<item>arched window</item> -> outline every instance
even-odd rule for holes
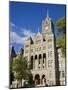
[[[42,57],[41,53],[40,55],[39,53],[39,63],[40,65],[40,60]]]
[[[41,53],[40,55],[39,53],[39,59],[43,58],[42,57]]]
[[[40,84],[40,78],[39,74],[36,74],[35,77],[35,82],[37,85]]]
[[[37,55],[35,55],[35,59],[37,59]]]
[[[46,58],[46,54],[44,52],[43,54],[43,58]]]
[[[42,75],[42,79],[45,78],[45,75]]]
[[[43,40],[44,41],[46,41],[44,37]]]
[[[46,53],[43,53],[43,65],[45,62],[45,66],[43,66],[43,68],[46,67]]]
[[[31,56],[31,60],[33,60],[33,56]]]
[[[33,56],[31,56],[30,63],[30,69],[33,69]]]
[[[41,84],[46,84],[46,79],[44,74],[43,73],[41,80]]]

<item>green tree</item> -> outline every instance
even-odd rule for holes
[[[66,46],[65,48],[66,44],[66,41],[65,43],[66,39],[66,21],[65,17],[62,17],[62,18],[56,21],[56,25],[58,34],[60,35],[58,39],[57,40],[57,46],[58,44],[61,48],[63,56],[67,55],[66,54]]]
[[[27,61],[25,57],[22,56],[24,55],[18,55],[15,59],[14,57],[13,64],[13,70],[15,78],[16,79],[21,82],[21,87],[22,85],[22,79],[27,80],[29,79],[29,75],[31,74],[30,70],[29,70]]]
[[[62,18],[57,20],[56,23],[57,30],[60,32],[62,31],[65,35],[66,33],[66,19],[67,18],[63,17]]]

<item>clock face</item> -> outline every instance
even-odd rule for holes
[[[48,30],[48,26],[45,26],[45,30]]]

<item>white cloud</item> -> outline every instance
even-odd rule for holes
[[[33,38],[35,35],[35,33],[33,32],[30,31],[32,30],[22,29],[21,29],[24,36],[28,38],[31,37]]]
[[[10,21],[10,26],[13,27],[15,27],[15,24],[11,22]]]
[[[19,30],[19,32],[20,30],[19,34],[16,32],[12,30],[10,30],[10,44],[16,43],[17,44],[22,44],[23,45],[25,40],[31,36],[33,38],[35,34],[36,33],[31,32],[30,30],[24,29],[23,28]],[[15,27],[15,24],[11,23],[11,26],[14,27]],[[20,36],[20,32],[21,32],[22,36]]]
[[[10,35],[10,41],[11,45],[13,43],[19,44],[23,44],[24,42],[24,41],[28,38],[24,37],[19,36],[16,32],[12,32],[11,30]]]

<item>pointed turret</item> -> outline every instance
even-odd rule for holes
[[[49,18],[49,13],[47,9],[47,14],[46,18]]]
[[[49,33],[53,32],[54,34],[54,30],[53,23],[50,17],[49,18],[49,13],[47,9],[46,19],[44,21],[43,19],[42,26],[42,33]]]

